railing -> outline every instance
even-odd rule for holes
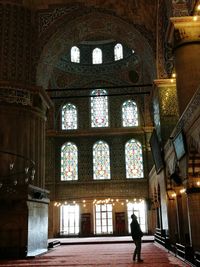
[[[195,262],[195,266],[200,267],[200,251],[195,251],[194,256]]]
[[[165,230],[159,229],[161,228],[156,228],[156,231],[154,237],[155,235],[155,241],[160,244],[164,246],[165,246],[166,237]]]
[[[185,261],[187,261],[191,263],[194,263],[194,254],[193,249],[192,247],[188,245],[184,245],[179,243],[176,243],[176,256],[184,260]]]

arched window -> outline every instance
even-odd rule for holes
[[[73,46],[71,49],[71,62],[78,63],[80,63],[80,50],[77,46]]]
[[[138,125],[138,111],[137,106],[135,102],[131,100],[127,100],[129,101],[124,102],[122,106],[122,121],[123,127],[139,126]]]
[[[114,50],[114,57],[115,61],[122,59],[123,59],[123,48],[121,44],[119,43],[115,45]]]
[[[110,179],[110,156],[109,147],[107,143],[103,141],[99,141],[95,143],[93,147],[93,178],[94,180],[103,179]]]
[[[133,139],[130,139],[125,145],[125,150],[126,168],[126,178],[143,178],[144,176],[143,169],[143,165],[142,148],[141,143]]]
[[[63,106],[62,111],[62,129],[64,130],[77,129],[77,111],[76,107],[72,104],[71,103],[67,103],[67,104]]]
[[[77,146],[74,144],[70,142],[68,142],[64,144],[61,149],[61,180],[64,181],[77,180],[78,178],[78,153]]]
[[[107,94],[106,90],[101,89],[97,89],[97,90],[92,91],[91,104],[91,127],[108,127],[108,103]]]
[[[92,63],[95,64],[102,64],[102,50],[99,48],[95,48],[92,53]]]

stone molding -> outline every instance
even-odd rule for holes
[[[186,135],[188,151],[192,147],[194,148],[200,153],[199,139],[200,133],[199,127],[197,126],[199,118],[200,95],[200,86],[191,100],[187,108],[179,120],[171,135],[172,138],[178,134],[182,129]],[[177,161],[175,157],[173,158],[175,159],[170,161],[170,157],[171,157],[170,151],[173,151],[173,144],[171,140],[169,139],[165,145],[164,149],[166,157],[165,156],[166,164],[167,166],[171,164],[176,164]]]
[[[179,46],[187,43],[196,42],[200,42],[200,21],[198,17],[195,21],[193,16],[188,16],[186,17],[174,17],[170,18],[170,21],[167,33],[167,38],[168,42],[173,44],[175,48]]]
[[[105,35],[109,38],[113,38],[117,39],[119,35],[120,37],[125,40],[126,45],[135,50],[143,63],[143,69],[152,69],[152,72],[148,74],[143,74],[150,77],[155,77],[155,66],[153,58],[153,51],[152,47],[149,42],[134,25],[130,24],[125,21],[114,16],[106,13],[101,14],[100,12],[92,12],[92,13],[77,17],[72,20],[64,20],[65,16],[62,20],[63,24],[57,31],[56,25],[52,26],[47,33],[42,34],[40,41],[41,53],[37,70],[37,84],[47,88],[49,79],[53,71],[53,68],[60,58],[66,54],[66,51],[68,51],[74,43],[80,42],[91,36],[95,33],[96,36],[101,35]],[[85,29],[80,32],[80,28]],[[126,27],[126,31],[122,30]],[[64,38],[68,35],[68,39]]]
[[[124,181],[114,181],[110,180],[106,181],[94,181],[91,183],[85,182],[79,182],[72,184],[73,183],[63,182],[59,184],[57,182],[56,199],[65,200],[66,196],[69,199],[85,198],[85,192],[88,192],[87,198],[106,198],[109,194],[109,197],[113,198],[117,196],[120,198],[127,198],[134,197],[138,198],[142,195],[144,197],[148,197],[147,183],[147,179],[127,179]]]
[[[20,104],[23,106],[38,107],[38,106],[35,102],[38,95],[42,101],[42,105],[40,107],[43,111],[43,107],[49,108],[53,106],[53,104],[46,92],[41,88],[43,87],[33,86],[29,86],[21,84],[0,81],[0,102],[2,102],[12,104]]]

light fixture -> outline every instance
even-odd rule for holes
[[[197,16],[193,16],[193,21],[197,21]]]
[[[176,193],[174,189],[170,188],[168,189],[167,190],[167,195],[169,200],[174,200],[176,196]]]
[[[186,189],[184,188],[180,190],[181,195],[182,194],[186,192]]]
[[[11,171],[13,169],[14,165],[14,163],[10,163],[9,167]]]

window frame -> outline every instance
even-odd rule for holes
[[[117,43],[114,47],[114,61],[117,61],[123,59],[123,45],[121,43]],[[119,53],[117,52],[120,51]]]
[[[113,234],[114,224],[113,226],[113,207],[111,203],[98,203],[100,204],[95,204],[94,207],[95,222],[94,225],[94,231],[96,235],[102,235]],[[102,229],[104,227],[108,228],[107,229],[107,230],[105,233]],[[99,227],[101,228],[101,231],[99,232],[97,231],[97,227]],[[103,225],[103,220],[107,221],[105,225]],[[99,206],[100,211],[97,211],[97,206]],[[105,218],[101,218],[104,217],[101,215],[105,214],[106,215]],[[111,226],[112,230],[113,231],[110,231],[108,230]],[[112,223],[110,226],[109,221],[111,221]],[[97,219],[100,223],[98,225],[97,221]],[[98,216],[97,217],[97,212],[100,215]],[[103,207],[105,207],[105,210],[103,210]],[[109,207],[111,207],[111,210],[109,210]],[[109,216],[110,215],[112,216]],[[98,217],[100,218],[97,218]]]
[[[121,113],[122,127],[126,128],[131,127],[138,127],[139,125],[139,117],[138,106],[136,102],[137,101],[131,100],[133,99],[129,99],[127,100],[122,103],[121,109]],[[127,103],[130,102],[135,105],[137,113],[137,125],[132,125],[126,126],[124,125],[124,121],[123,116],[124,118],[123,114],[124,116],[123,108],[126,103]]]
[[[61,130],[64,131],[77,130],[78,128],[78,111],[77,106],[72,103],[68,102],[69,103],[65,103],[62,107],[61,112]],[[67,128],[63,129],[63,108],[68,105],[69,105],[70,105],[74,107],[76,109],[74,109],[76,113],[76,128],[72,128],[68,129]]]
[[[65,142],[61,147],[60,158],[60,181],[63,182],[77,181],[78,179],[78,148],[76,144],[70,141]],[[62,153],[63,153],[62,151],[64,146],[68,144],[69,144],[73,145],[76,149],[76,164],[75,171],[76,175],[74,179],[74,176],[73,179],[62,179],[62,177],[67,177],[63,175],[65,174],[61,174],[64,173],[65,170],[62,170]]]
[[[136,139],[132,138],[127,141],[126,142],[124,146],[125,163],[125,167],[126,179],[143,179],[144,177],[144,159],[143,154],[142,143]],[[135,144],[139,144],[141,149],[140,151],[141,155],[141,166],[140,166],[141,168],[142,176],[138,177],[139,176],[135,177],[129,177],[128,173],[131,172],[126,168],[128,168],[127,163],[128,165],[127,154],[129,152],[126,152],[126,148],[128,143],[132,141],[134,141]]]
[[[108,128],[110,125],[109,116],[110,118],[109,113],[109,100],[107,94],[108,96],[107,90],[103,89],[95,89],[91,91],[90,96],[91,94],[90,101],[90,127],[93,128]],[[97,98],[100,97],[105,97],[106,102],[105,103],[106,107],[106,111],[103,110],[102,113],[106,113],[106,117],[104,117],[104,118],[106,122],[104,126],[95,126],[95,123],[92,121],[94,121],[93,117],[94,109],[92,106],[92,101],[94,101],[93,98],[95,99],[95,98],[99,99]],[[96,91],[100,91],[104,93],[98,96],[97,93],[95,95],[94,92],[98,92]],[[94,127],[93,125],[94,123]]]
[[[72,46],[70,52],[70,61],[73,63],[80,63],[80,48],[76,46]],[[76,56],[74,55],[72,55],[72,53],[74,49],[77,49],[76,55],[77,53],[78,53],[78,57],[77,54]],[[73,58],[77,59],[75,58],[77,57],[78,59],[77,60],[73,60],[71,59]],[[75,51],[74,52],[75,54]]]
[[[95,142],[92,147],[92,158],[93,174],[93,179],[94,181],[107,180],[111,180],[111,161],[110,152],[110,148],[109,144],[105,141],[101,140],[99,140]],[[95,172],[97,168],[98,170],[98,165],[96,168],[95,165],[96,157],[94,160],[94,155],[95,151],[94,150],[96,145],[98,145],[98,143],[102,142],[102,144],[106,145],[108,150],[107,152],[108,154],[108,163],[109,169],[108,178],[103,178],[105,177],[99,178],[97,178]]]
[[[97,47],[93,49],[92,52],[92,64],[94,65],[98,65],[103,64],[103,53],[101,48]],[[99,59],[101,60],[97,60],[95,57],[95,53],[98,52],[100,58]]]

